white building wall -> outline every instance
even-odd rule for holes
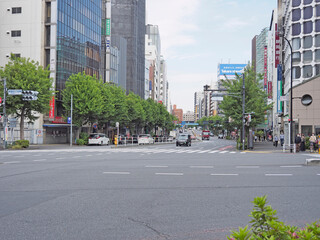
[[[0,14],[1,18],[0,25],[0,66],[5,66],[9,59],[10,53],[21,54],[21,57],[26,57],[39,62],[43,64],[43,49],[44,44],[43,37],[44,22],[43,15],[44,7],[43,5],[44,1],[34,0],[0,0]],[[11,37],[11,30],[21,30],[21,37]],[[21,7],[21,14],[12,14],[12,7]]]

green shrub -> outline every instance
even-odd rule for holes
[[[226,136],[226,140],[231,140],[232,139],[231,136],[227,135],[229,136]]]
[[[81,132],[79,138],[83,140],[84,140],[84,144],[81,145],[87,145],[88,143],[89,134],[85,132]]]
[[[18,140],[16,141],[15,141],[14,145],[19,145],[23,148],[28,148],[29,146],[29,141],[27,140]]]
[[[299,229],[298,227],[287,225],[282,222],[278,221],[276,214],[276,210],[273,210],[271,206],[267,205],[267,196],[257,197],[253,200],[254,208],[249,216],[253,219],[249,222],[251,223],[251,229],[248,225],[244,228],[241,228],[237,231],[231,231],[232,234],[227,238],[230,240],[289,240],[295,239],[310,240],[315,240],[320,239],[320,221],[311,224],[307,224],[305,228]]]
[[[76,144],[81,146],[86,144],[86,141],[83,139],[77,139],[76,142]]]
[[[20,145],[14,145],[10,146],[10,148],[11,149],[15,150],[22,149],[22,146]]]

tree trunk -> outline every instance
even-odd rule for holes
[[[24,118],[25,114],[24,110],[25,110],[23,106],[21,113],[20,120],[20,140],[24,140]]]

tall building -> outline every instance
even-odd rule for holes
[[[320,4],[319,0],[281,0],[283,1],[278,0],[278,18],[283,19],[283,27],[281,29],[284,36],[291,44],[293,53],[292,56],[292,82],[294,87],[303,83],[313,77],[320,74]],[[283,72],[283,92],[289,99],[291,92],[291,52],[289,44],[282,37],[282,46],[283,54],[282,58]],[[295,115],[296,107],[300,105],[300,100],[297,98],[293,100],[293,134],[302,132],[308,126],[303,126],[299,121],[299,116]],[[290,101],[284,101],[283,111],[284,116],[283,118],[285,135],[288,135],[289,129],[290,105]],[[296,96],[293,89],[293,97],[301,97],[303,96]],[[315,131],[316,126],[312,125],[313,131]],[[319,116],[310,116],[311,119]]]
[[[201,119],[204,115],[203,114],[203,106],[204,92],[199,91],[194,93],[194,121],[196,122]]]
[[[145,36],[146,0],[111,0],[111,10],[112,14],[111,23],[111,36],[121,36],[127,40],[127,69],[126,88],[127,92],[131,91],[136,94],[143,98],[144,98],[145,94]]]
[[[50,104],[51,110],[48,119],[46,116],[43,121],[54,123],[62,123],[63,110],[62,105],[62,96],[61,91],[65,88],[65,83],[70,76],[75,73],[82,72],[91,75],[101,76],[102,62],[102,20],[104,15],[105,7],[102,0],[69,0],[49,1],[27,0],[15,0],[11,1],[0,1],[0,8],[3,12],[0,24],[0,65],[4,66],[7,62],[11,52],[17,56],[30,58],[37,61],[46,68],[50,63],[50,76],[54,81],[54,87],[57,92],[56,97],[52,99]],[[68,142],[67,126],[61,125],[44,125],[45,139],[45,143],[64,142]],[[39,123],[38,129],[42,129],[43,125]]]
[[[257,63],[256,56],[256,47],[257,35],[252,39],[251,46],[251,62],[253,66],[254,72],[256,72],[256,61]]]
[[[172,114],[177,117],[180,123],[183,121],[183,109],[177,109],[176,105],[173,105],[173,107]]]
[[[194,121],[194,112],[190,111],[185,112],[187,113],[183,113],[183,121],[191,123],[195,122]]]
[[[153,75],[151,79],[152,83],[151,98],[156,101],[161,101],[160,92],[161,70],[161,43],[159,29],[157,25],[152,25],[148,24],[147,26],[146,24],[146,37],[145,56],[152,66],[153,66],[151,70],[152,70]]]

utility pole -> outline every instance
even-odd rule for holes
[[[242,104],[242,149],[245,150],[245,75],[243,72],[243,77],[242,94],[242,99],[243,97]]]
[[[70,147],[72,147],[72,140],[73,138],[72,133],[73,129],[72,126],[73,112],[73,96],[71,93],[71,112],[70,121],[71,119],[70,124]]]
[[[4,135],[3,144],[3,148],[6,149],[7,142],[6,141],[7,136],[6,135],[7,124],[5,123],[7,123],[6,110],[6,93],[7,89],[6,86],[6,78],[3,79],[4,85],[4,90],[3,107],[3,127]]]

